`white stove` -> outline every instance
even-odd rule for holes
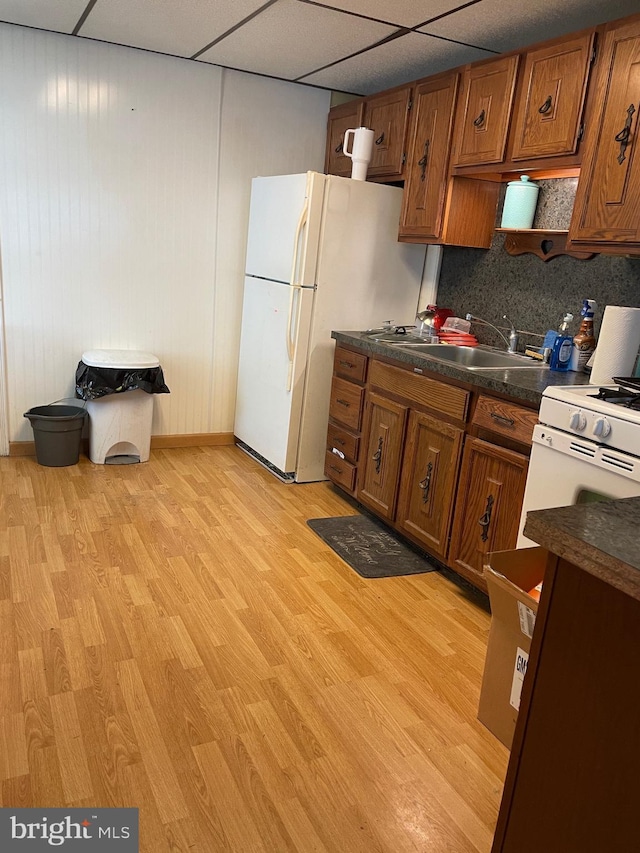
[[[520,524],[518,548],[536,544],[522,535],[527,513],[531,510],[565,506],[601,500],[640,496],[640,379],[630,378],[612,386],[551,386],[544,390],[539,416],[540,423],[534,428],[532,450]]]
[[[544,391],[539,416],[540,423],[558,428],[576,436],[626,452],[640,456],[640,380],[628,380],[636,382],[636,389],[618,386],[551,386]]]

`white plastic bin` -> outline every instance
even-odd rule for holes
[[[153,412],[153,395],[140,390],[132,390],[105,396],[95,400],[88,400],[86,404],[90,422],[89,435],[89,455],[92,462],[99,464],[120,464],[149,461]],[[151,353],[129,350],[94,350],[83,353],[82,360],[86,365],[104,370],[130,370],[155,368],[159,366],[159,359]]]

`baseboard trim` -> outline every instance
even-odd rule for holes
[[[225,446],[234,444],[234,436],[232,432],[222,433],[184,434],[151,436],[151,449],[163,449],[204,446]],[[9,457],[36,456],[35,444],[32,440],[25,442],[9,442]],[[82,445],[83,454],[88,455],[88,440],[84,439]]]

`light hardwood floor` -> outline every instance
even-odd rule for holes
[[[149,463],[135,466],[94,466],[86,459],[69,468],[43,468],[30,458],[0,458],[0,774],[3,806],[139,806],[142,852],[273,853],[489,853],[508,753],[475,718],[490,616],[439,573],[378,580],[360,579],[304,523],[312,517],[354,514],[355,510],[326,483],[284,486],[233,446],[155,450]]]

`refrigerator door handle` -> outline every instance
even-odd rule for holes
[[[289,361],[289,365],[286,390],[290,391],[292,387],[294,356],[295,358],[295,343],[297,324],[297,313],[294,309],[301,286],[296,280],[298,269],[298,257],[301,234],[308,220],[308,199],[305,199],[305,203],[301,212],[296,228],[290,280],[290,291],[287,327],[287,349]]]

